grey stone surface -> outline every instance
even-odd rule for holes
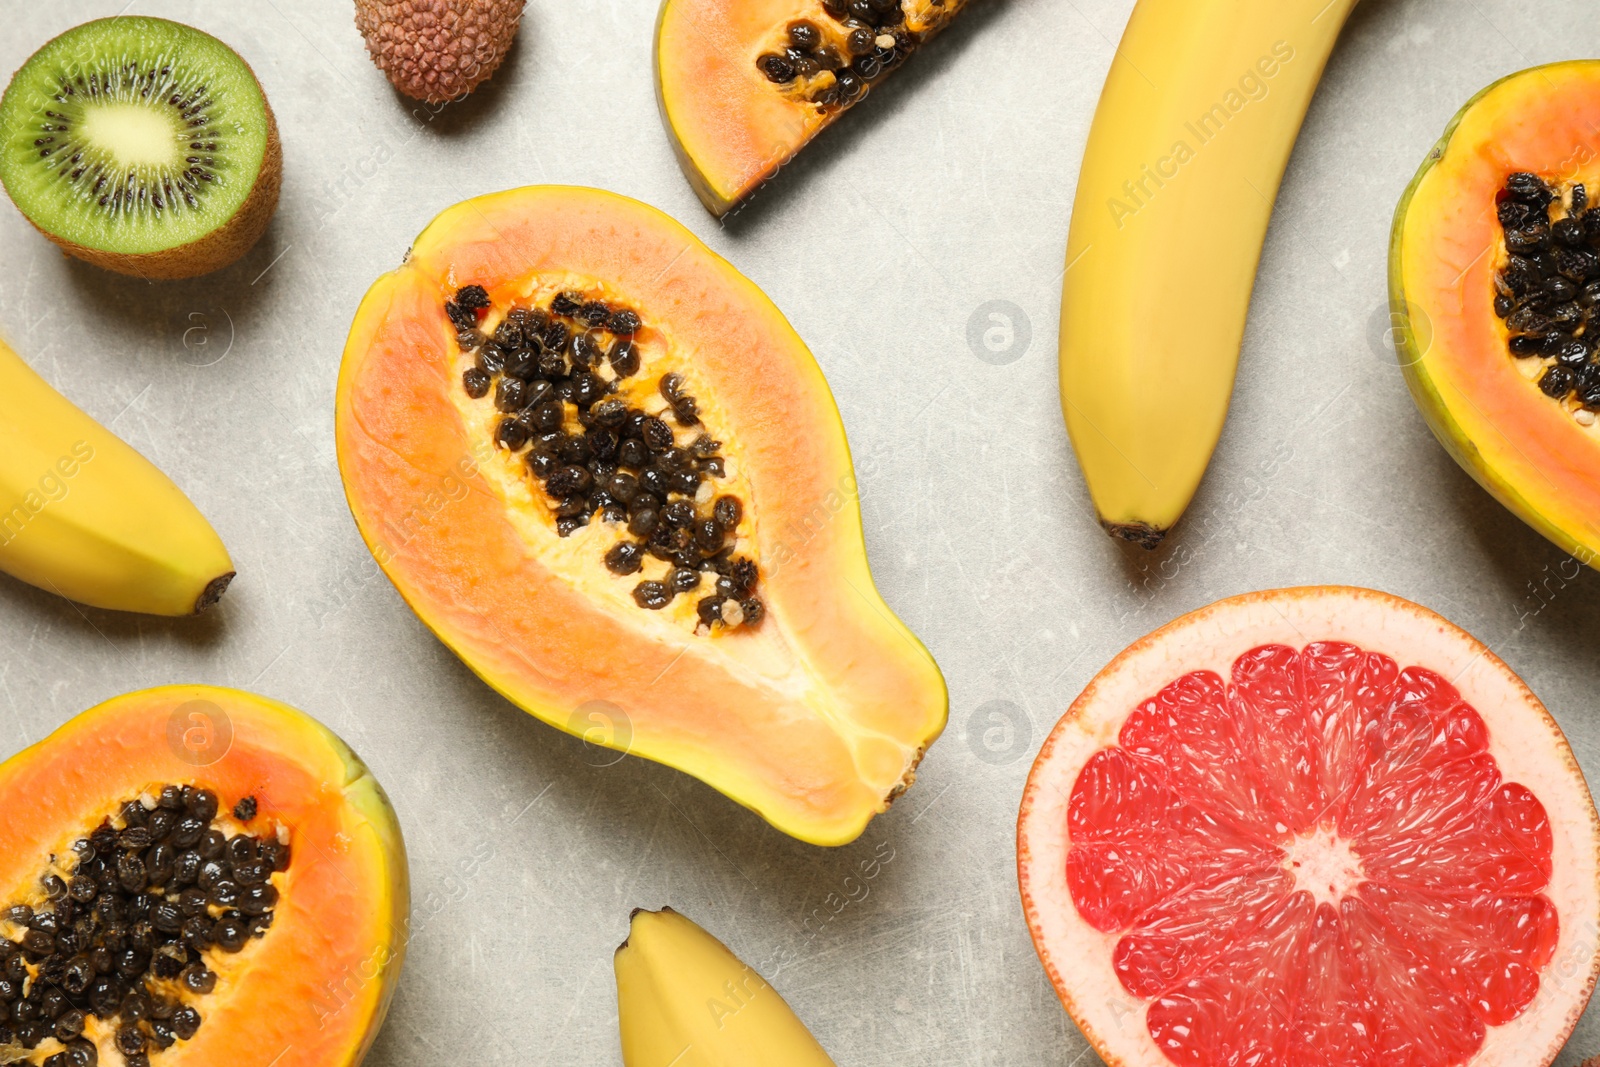
[[[283,204],[263,243],[231,269],[195,282],[148,285],[63,259],[8,205],[0,205],[0,330],[47,377],[176,477],[231,545],[241,576],[220,609],[196,622],[163,622],[88,611],[0,578],[0,750],[19,750],[100,699],[146,685],[195,680],[251,688],[298,705],[329,723],[367,759],[396,802],[410,848],[418,928],[392,1014],[369,1063],[616,1064],[612,955],[632,906],[679,906],[753,960],[794,958],[774,980],[842,1064],[1095,1064],[1045,982],[1020,916],[1011,849],[1015,808],[1032,753],[1073,696],[1118,649],[1162,622],[1226,594],[1286,584],[1341,582],[1384,588],[1434,607],[1490,643],[1551,706],[1590,773],[1599,768],[1597,575],[1560,578],[1564,556],[1483,494],[1430,438],[1383,343],[1387,233],[1395,200],[1457,106],[1490,80],[1538,62],[1600,53],[1600,23],[1584,0],[1370,0],[1354,16],[1311,110],[1266,246],[1229,425],[1202,490],[1172,547],[1156,557],[1119,549],[1098,530],[1059,417],[1054,355],[1062,255],[1083,139],[1130,0],[985,0],[724,227],[704,214],[679,172],[656,115],[649,59],[655,0],[533,5],[508,65],[477,95],[434,116],[399,99],[367,59],[347,2],[139,0],[130,10],[190,21],[226,39],[253,63],[279,115],[286,157]],[[333,457],[331,405],[343,337],[362,292],[437,211],[470,195],[538,181],[597,185],[638,197],[677,216],[762,286],[812,345],[836,392],[864,478],[861,498],[874,571],[889,602],[927,642],[951,683],[951,723],[913,790],[853,846],[832,852],[799,845],[688,777],[633,759],[595,767],[581,743],[509,707],[435,640],[374,568],[345,507]],[[0,72],[76,21],[119,11],[117,3],[0,1]],[[992,300],[1020,308],[1031,342],[1009,362],[968,346],[969,319]],[[1558,1063],[1600,1051],[1600,1025],[1591,1011]],[[860,864],[888,856],[865,881]]]

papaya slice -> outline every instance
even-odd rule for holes
[[[1593,565],[1600,548],[1600,211],[1590,198],[1600,199],[1600,61],[1573,61],[1538,67],[1506,78],[1481,92],[1455,117],[1407,190],[1395,215],[1390,252],[1390,298],[1400,361],[1413,398],[1441,445],[1495,498],[1582,563]]]
[[[347,497],[362,538],[423,622],[494,689],[550,725],[693,774],[795,837],[824,845],[850,841],[907,786],[946,718],[946,690],[934,661],[878,596],[867,564],[851,458],[830,390],[805,345],[765,294],[681,226],[651,206],[595,189],[540,186],[480,197],[447,209],[422,232],[401,268],[377,280],[360,305],[345,350],[337,391],[336,446]]]
[[[659,13],[654,54],[658,105],[683,170],[709,212],[720,218],[739,204],[806,145],[942,29],[963,9],[967,0],[664,0]]]
[[[81,714],[0,769],[0,991],[0,1059],[69,1067],[240,1063],[242,1051],[275,1067],[343,1067],[360,1063],[385,1014],[402,964],[408,901],[407,863],[400,831],[385,793],[358,758],[330,731],[288,706],[249,693],[207,686],[169,686],[120,696]]]

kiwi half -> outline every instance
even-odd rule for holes
[[[28,220],[69,254],[108,269],[147,278],[187,278],[214,270],[235,261],[259,239],[276,208],[281,182],[281,149],[273,113],[249,65],[222,41],[192,27],[160,18],[124,16],[83,23],[48,42],[17,71],[0,101],[0,183]]]

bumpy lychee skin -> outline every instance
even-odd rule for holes
[[[466,95],[494,73],[503,60],[517,32],[525,0],[356,0],[356,22],[374,62],[400,92],[428,103],[443,103]]]

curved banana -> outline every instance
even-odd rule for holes
[[[232,562],[218,535],[184,494],[153,464],[71,403],[29,368],[10,347],[0,340],[0,569],[26,582],[94,607],[176,616],[198,613],[220,598],[234,575]]]
[[[1153,549],[1182,514],[1199,485],[1226,417],[1257,265],[1278,188],[1307,108],[1341,28],[1358,0],[1139,0],[1114,59],[1091,127],[1070,226],[1060,340],[1060,388],[1065,421],[1102,524],[1114,535]]]
[[[634,911],[628,940],[616,951],[615,962],[623,1064],[631,1067],[835,1067],[831,1059],[779,995],[755,970],[742,962],[718,940],[680,914],[667,907],[660,912]]]

